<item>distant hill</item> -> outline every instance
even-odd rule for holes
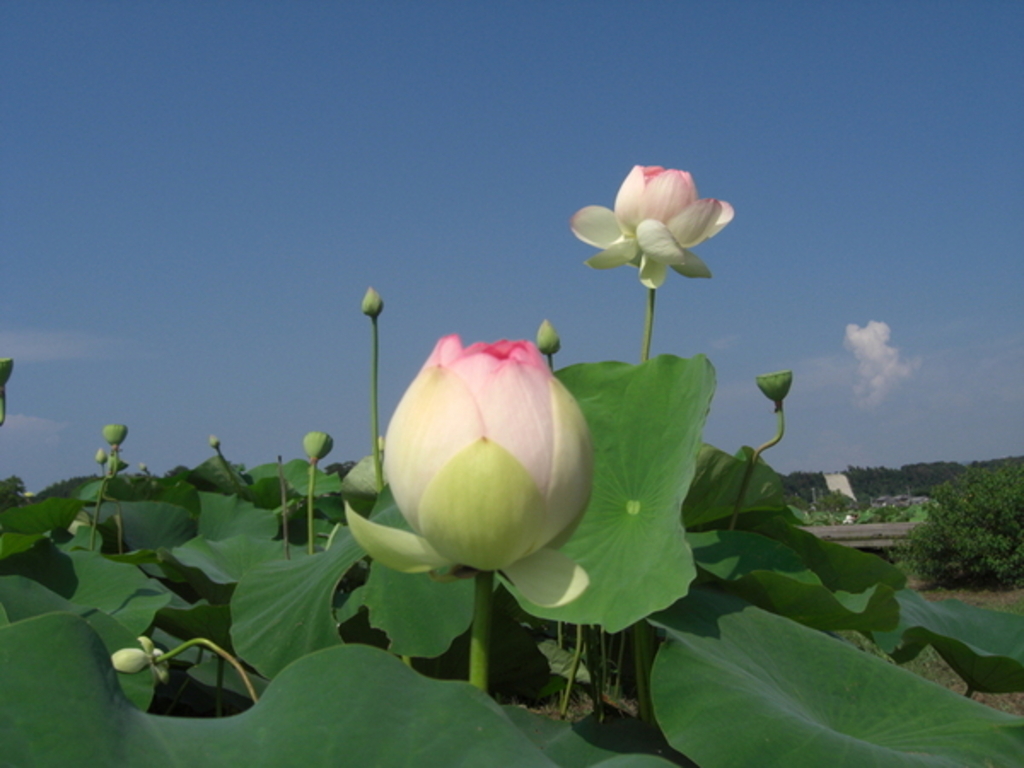
[[[951,462],[920,463],[904,465],[898,469],[883,467],[849,467],[844,471],[859,501],[865,502],[878,497],[905,494],[912,496],[929,496],[933,488],[955,478],[969,467],[977,467],[985,469],[994,469],[1007,464],[1024,464],[1024,455],[984,461],[977,461],[966,464]],[[828,493],[823,473],[795,472],[781,477],[785,494],[789,496],[798,496],[811,503],[814,495],[821,496]]]

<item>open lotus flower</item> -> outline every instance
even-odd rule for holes
[[[579,239],[603,250],[584,263],[594,268],[606,269],[628,264],[638,266],[640,281],[649,288],[657,288],[664,282],[668,267],[687,277],[710,277],[711,273],[703,261],[689,250],[722,230],[734,217],[733,208],[726,202],[713,199],[699,199],[696,187],[689,172],[653,166],[635,166],[622,184],[616,198],[614,211],[602,206],[586,206],[571,218],[571,228]]]
[[[500,341],[493,344],[476,343],[464,349],[457,335],[442,338],[399,403],[386,434],[384,467],[395,502],[415,533],[371,523],[348,507],[347,517],[352,534],[373,559],[402,572],[427,572],[450,566],[503,573],[526,598],[539,605],[554,606],[571,602],[590,583],[584,569],[556,549],[569,539],[585,511],[591,490],[593,457],[589,431],[577,403],[560,382],[554,378],[536,347],[528,341]]]

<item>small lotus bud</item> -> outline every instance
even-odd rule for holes
[[[220,447],[220,440],[216,436],[211,434],[208,441],[211,448],[217,451]]]
[[[108,455],[104,449],[100,447],[97,451],[95,455],[95,462],[101,465],[106,464],[108,459]]]
[[[304,450],[311,461],[317,461],[329,454],[333,447],[333,439],[327,433],[314,431],[307,434],[303,441]]]
[[[548,355],[552,355],[556,353],[560,350],[560,338],[554,327],[549,321],[545,319],[540,326],[537,333],[537,347],[542,354]]]
[[[148,468],[147,464],[139,462],[138,466],[140,471],[145,474],[148,474]]]
[[[376,318],[381,314],[384,304],[378,292],[370,286],[367,290],[362,301],[361,309],[364,314],[372,318]]]
[[[780,405],[787,395],[791,387],[793,375],[791,370],[784,370],[773,373],[761,375],[756,377],[757,384],[763,394],[778,405]]]
[[[105,440],[112,446],[120,446],[126,438],[128,433],[128,429],[126,425],[111,424],[104,427],[102,433]]]
[[[152,661],[152,656],[144,650],[137,648],[127,648],[116,651],[112,656],[111,661],[113,666],[118,672],[128,674],[135,674],[150,666]]]

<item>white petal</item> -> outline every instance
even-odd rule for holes
[[[637,244],[635,239],[630,238],[614,245],[599,253],[584,262],[588,266],[597,269],[607,269],[617,267],[629,263],[637,256]]]
[[[366,519],[353,510],[346,503],[346,518],[351,532],[359,544],[373,559],[392,569],[407,573],[416,573],[429,571],[454,564],[442,556],[422,537],[410,532],[384,526]]]
[[[656,289],[664,283],[667,273],[667,269],[665,265],[652,259],[648,258],[644,256],[641,261],[639,276],[641,283],[647,287],[652,289]]]
[[[567,604],[578,597],[589,586],[589,578],[584,569],[567,556],[556,550],[550,549],[541,549],[531,555],[503,569],[503,573],[526,599],[538,605],[546,607],[556,607]]]
[[[722,202],[712,199],[701,199],[692,204],[668,221],[668,227],[679,244],[685,248],[692,247],[702,242],[718,232],[731,220],[731,215],[719,226],[719,222],[725,213]]]
[[[570,220],[570,225],[573,232],[580,240],[596,247],[605,248],[617,242],[622,236],[622,232],[615,214],[611,209],[601,206],[588,206],[576,212]]]
[[[651,219],[646,219],[639,224],[637,231],[637,243],[643,255],[663,264],[682,264],[685,260],[684,251],[666,225],[659,221]]]
[[[718,218],[706,238],[711,238],[733,220],[734,216],[734,210],[729,203],[722,201],[716,201],[722,206]]]
[[[404,394],[392,417],[386,434],[384,466],[395,501],[414,530],[420,530],[418,519],[418,503],[427,485],[449,459],[484,434],[485,427],[472,393],[461,378],[450,369],[434,365],[423,369]]]
[[[686,260],[684,264],[680,265],[671,265],[671,268],[678,273],[691,278],[708,278],[712,277],[711,272],[704,262],[691,251],[685,250]]]
[[[665,170],[649,180],[644,192],[640,210],[641,219],[653,219],[666,222],[697,200],[697,191],[691,176],[688,172],[676,170]]]
[[[646,183],[647,169],[643,166],[636,165],[630,172],[620,187],[615,202],[615,214],[619,223],[625,232],[632,234],[641,219],[640,212],[640,207]]]

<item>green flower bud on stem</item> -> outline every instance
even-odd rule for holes
[[[127,437],[128,431],[127,426],[118,424],[111,424],[104,427],[102,433],[104,438],[113,448],[121,445]]]
[[[314,431],[309,433],[304,437],[303,444],[304,449],[311,462],[315,462],[327,456],[333,448],[333,439],[327,433]]]
[[[546,318],[539,327],[536,338],[538,348],[541,353],[548,356],[553,355],[560,350],[560,338],[555,328]]]
[[[96,453],[94,459],[97,464],[102,465],[106,464],[108,458],[108,454],[103,448],[99,448]]]
[[[362,313],[372,318],[376,318],[381,314],[384,304],[378,292],[370,286],[367,290],[362,301],[361,309]]]
[[[208,441],[210,447],[215,450],[219,450],[220,446],[220,440],[217,436],[210,434]]]
[[[757,376],[756,381],[759,388],[766,397],[774,402],[777,408],[781,406],[782,401],[786,398],[792,383],[793,375],[791,370],[784,370],[776,372]]]

